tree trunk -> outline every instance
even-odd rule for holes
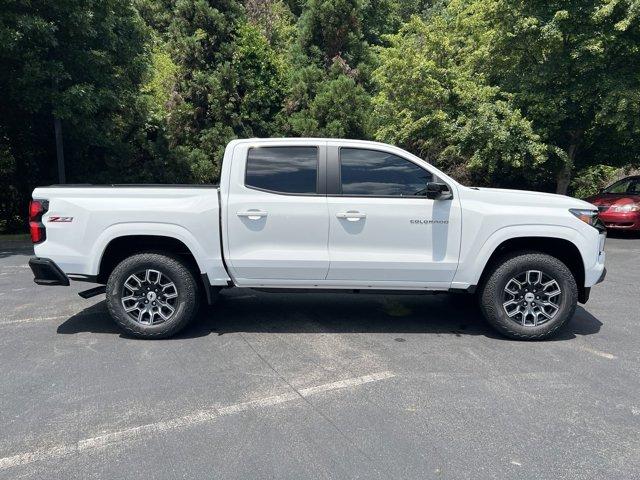
[[[65,166],[64,159],[63,146],[62,127],[60,119],[54,115],[54,125],[56,148],[56,153],[57,159],[59,184],[66,184]]]
[[[577,151],[581,135],[581,131],[570,133],[570,143],[567,150],[567,161],[559,172],[556,179],[557,183],[556,193],[566,196],[571,179]]]

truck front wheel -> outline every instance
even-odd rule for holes
[[[178,258],[158,253],[141,253],[130,256],[119,263],[109,277],[106,289],[106,297],[108,309],[115,322],[129,335],[140,338],[164,338],[172,336],[185,327],[196,315],[198,308],[198,286],[192,272]]]
[[[520,252],[504,257],[491,268],[481,289],[479,297],[481,308],[485,317],[491,325],[504,335],[510,338],[526,340],[538,340],[550,337],[572,317],[576,308],[578,296],[576,281],[573,275],[564,263],[552,256],[540,253]]]

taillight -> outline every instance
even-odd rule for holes
[[[31,239],[34,244],[43,242],[46,238],[46,230],[41,218],[48,211],[48,202],[45,200],[32,200],[29,205],[29,222]]]

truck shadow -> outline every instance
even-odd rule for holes
[[[172,339],[186,339],[211,335],[224,335],[238,332],[249,333],[294,333],[311,334],[352,333],[425,334],[465,336],[478,335],[503,340],[484,320],[475,304],[465,295],[388,295],[312,294],[268,294],[242,289],[233,289],[222,293],[219,300],[214,306],[202,308],[198,319],[184,331]],[[71,317],[58,327],[57,334],[72,334],[83,332],[119,334],[124,336],[109,317],[104,300]],[[561,341],[598,333],[603,323],[579,305],[574,317],[551,341]]]
[[[623,231],[609,230],[607,233],[607,237],[625,240],[640,240],[640,231]]]

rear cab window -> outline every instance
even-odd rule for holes
[[[318,193],[318,146],[268,146],[250,148],[248,152],[245,173],[245,187],[269,192],[293,195],[313,195]]]

